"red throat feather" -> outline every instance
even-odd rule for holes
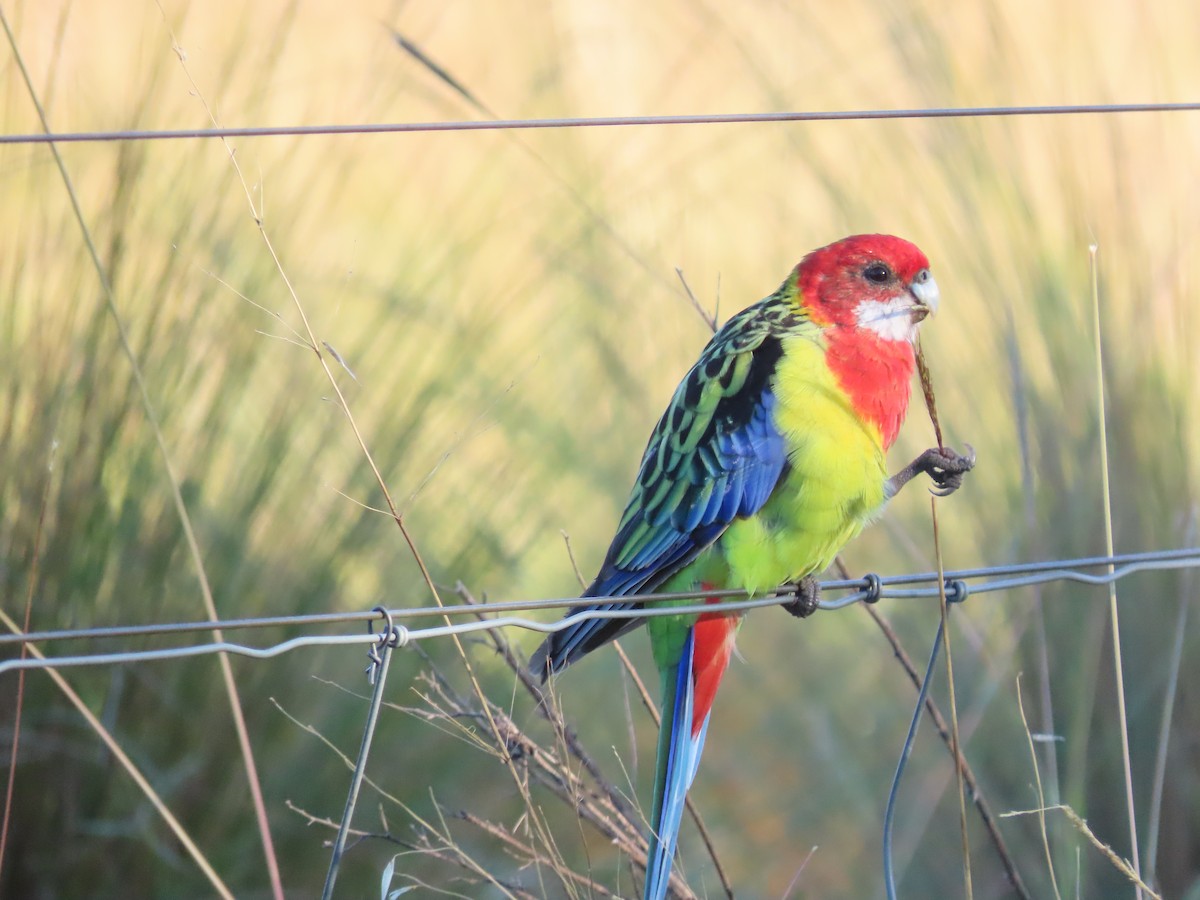
[[[910,382],[915,366],[913,346],[906,341],[885,340],[866,329],[835,326],[827,330],[827,361],[840,386],[847,394],[856,413],[876,426],[881,434],[884,449],[889,448],[895,440],[906,413],[910,395]]]
[[[810,318],[824,329],[827,345],[827,362],[858,416],[877,427],[885,449],[894,443],[907,408],[915,361],[913,347],[907,340],[887,340],[859,323],[859,312],[864,302],[885,303],[899,299],[929,262],[917,246],[891,235],[854,235],[808,254],[795,269],[794,290]],[[868,279],[864,272],[871,266],[880,266],[888,276],[885,280]]]

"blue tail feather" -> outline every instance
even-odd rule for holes
[[[697,772],[708,726],[707,715],[698,734],[693,739],[692,730],[694,695],[692,672],[693,652],[693,631],[689,630],[679,663],[665,681],[664,701],[668,693],[672,693],[672,705],[669,716],[664,708],[658,752],[659,760],[655,789],[656,799],[643,896],[645,900],[661,900],[667,893],[686,796]],[[672,680],[674,688],[673,692],[668,691]]]

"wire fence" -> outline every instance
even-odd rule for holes
[[[699,604],[616,610],[588,609],[549,623],[508,614],[484,619],[484,615],[543,609],[558,610],[580,605],[629,600],[625,597],[572,597],[488,603],[462,603],[435,607],[385,608],[339,613],[56,630],[0,635],[0,646],[68,640],[93,640],[274,627],[316,627],[357,622],[386,623],[384,631],[398,647],[415,641],[481,632],[498,628],[518,628],[550,634],[590,619],[621,619],[712,612],[711,605]],[[1141,571],[1200,568],[1200,547],[1047,561],[947,571],[944,575],[948,599],[959,603],[972,594],[990,593],[1058,581],[1104,586]],[[356,634],[307,634],[262,647],[222,641],[175,647],[4,660],[0,665],[0,674],[13,670],[122,664],[185,658],[224,652],[263,660],[305,647],[369,644],[381,639],[373,630]],[[888,576],[869,575],[857,580],[831,580],[820,583],[823,592],[845,592],[841,596],[819,602],[826,612],[881,599],[918,599],[939,597],[936,571]],[[794,598],[794,591],[785,586],[762,597],[723,602],[722,610],[736,612],[784,604]],[[744,595],[743,591],[715,591],[639,594],[638,602],[675,601],[713,597],[730,598]],[[396,620],[445,617],[447,624],[414,628],[395,624]],[[449,616],[474,616],[471,622],[449,623]],[[1110,571],[1093,574],[1084,570],[1106,567]]]
[[[272,644],[257,646],[221,640],[172,647],[79,653],[54,657],[14,658],[0,661],[0,674],[21,670],[129,664],[228,653],[258,659],[270,658],[306,647],[372,644],[370,674],[375,688],[323,895],[332,893],[371,742],[391,651],[411,642],[511,627],[552,634],[589,619],[618,619],[711,612],[713,607],[701,603],[620,610],[588,609],[549,623],[510,613],[562,609],[629,598],[573,597],[482,603],[466,602],[458,604],[222,620],[102,626],[0,635],[0,651],[25,644],[196,635],[217,631],[287,628],[312,632],[338,625],[367,624],[367,630],[353,634],[306,633]],[[771,113],[487,120],[109,131],[0,135],[0,145],[20,145],[336,135],[366,135],[546,129],[744,124],[1198,112],[1200,101],[1191,102],[779,112]],[[820,609],[830,611],[877,600],[937,598],[943,578],[947,599],[960,603],[971,596],[1054,582],[1107,585],[1141,571],[1200,568],[1200,548],[1180,549],[1035,562],[933,573],[927,572],[821,582],[822,590],[839,596],[821,601]],[[639,594],[638,603],[720,597],[723,611],[738,612],[787,603],[796,595],[786,587],[747,600],[741,590]],[[400,623],[442,617],[444,624],[413,626]],[[915,730],[923,700],[922,694],[909,734]],[[896,789],[894,783],[889,808],[889,834]],[[450,622],[451,617],[471,616],[470,621]],[[895,894],[888,868],[889,894]],[[928,671],[921,690],[929,689]]]
[[[848,121],[981,118],[1107,114],[1200,112],[1200,101],[1180,102],[1158,102],[897,109],[814,111],[678,115],[469,120],[381,123],[227,127],[155,130],[121,130],[0,135],[0,144],[80,143],[330,135],[373,135],[415,133],[592,128]]]

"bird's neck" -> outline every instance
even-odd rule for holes
[[[885,451],[895,440],[906,413],[910,395],[910,384],[915,365],[913,346],[907,341],[883,339],[867,329],[835,326],[825,331],[828,364],[842,390],[846,393],[856,413],[878,428]]]

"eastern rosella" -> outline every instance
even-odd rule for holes
[[[775,293],[731,318],[712,338],[678,388],[650,438],[632,494],[601,569],[583,596],[609,599],[570,610],[641,610],[640,593],[737,589],[752,596],[795,581],[799,587],[791,611],[804,616],[816,609],[816,576],[830,564],[842,546],[879,514],[887,500],[918,472],[927,472],[945,493],[956,489],[974,460],[944,449],[929,450],[891,479],[885,469],[885,452],[894,442],[908,406],[918,324],[936,309],[939,294],[926,257],[915,245],[890,235],[852,236],[806,255]],[[715,611],[706,614],[583,620],[549,637],[535,653],[531,667],[544,678],[645,621],[662,681],[662,713],[644,897],[666,896],[685,798],[697,770],[716,690],[728,663],[741,615]]]

